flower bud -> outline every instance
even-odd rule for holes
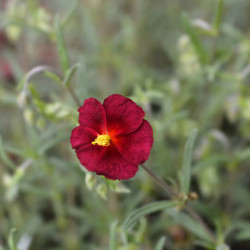
[[[197,200],[198,198],[198,194],[195,192],[190,192],[188,195],[188,199],[191,200]]]
[[[34,114],[32,110],[27,108],[24,110],[24,118],[27,123],[31,125],[33,124],[34,120]]]
[[[20,92],[17,96],[17,103],[20,108],[24,108],[26,106],[27,102],[27,97],[24,91]]]
[[[97,192],[101,197],[102,198],[105,200],[107,200],[107,185],[103,183],[102,183],[98,185],[97,188]]]
[[[85,181],[86,185],[89,190],[92,190],[96,183],[96,178],[92,173],[88,172],[87,172],[85,177]]]
[[[44,119],[42,118],[38,118],[37,122],[36,120],[36,125],[38,129],[43,130],[45,129],[46,123]]]

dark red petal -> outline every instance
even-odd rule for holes
[[[77,127],[73,129],[71,134],[70,141],[73,149],[76,149],[87,144],[91,144],[92,146],[91,142],[95,140],[98,135],[98,133],[94,130],[92,128],[81,126],[77,126]]]
[[[80,114],[79,115],[79,121],[80,125],[89,127],[97,131],[99,134],[106,133],[106,116],[105,111],[103,106],[99,101],[94,98],[90,98],[85,100],[83,106],[81,106],[78,110]]]
[[[153,133],[152,128],[148,121],[144,120],[142,125],[134,132],[130,134],[116,136],[116,137],[112,139],[116,147],[123,157],[125,159],[129,162],[133,164],[138,165],[143,163],[148,159],[153,143]]]
[[[95,146],[90,143],[95,140],[97,136],[97,132],[91,128],[82,126],[77,126],[72,132],[70,140],[73,149],[75,149],[76,155],[80,162],[84,167],[90,171],[95,171],[96,169],[98,159],[102,156],[103,152],[104,154],[107,147]]]
[[[100,157],[97,162],[96,173],[100,175],[104,175],[106,178],[114,180],[115,179],[120,179],[118,180],[125,179],[129,179],[133,177],[136,173],[138,170],[138,166],[130,163],[125,160],[120,154],[115,147],[112,144],[108,147],[104,147],[106,148],[106,152],[100,156]]]
[[[145,115],[143,109],[130,99],[123,96],[122,95],[114,94],[105,99],[103,105],[106,112],[107,119],[107,123],[108,131],[111,136],[119,134],[125,134],[133,132],[142,124],[143,118]]]
[[[100,157],[104,154],[105,154],[106,148],[107,147],[95,146],[91,144],[88,144],[76,149],[76,154],[81,164],[88,170],[94,172],[96,172],[98,165],[97,163]]]

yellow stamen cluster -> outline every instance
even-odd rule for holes
[[[110,144],[110,136],[106,134],[102,135],[98,135],[96,139],[92,142],[90,142],[94,145],[96,145],[96,144],[100,146],[109,146]]]

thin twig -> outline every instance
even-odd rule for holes
[[[156,183],[164,189],[172,199],[175,198],[177,198],[179,196],[177,192],[170,186],[160,178],[157,176],[150,170],[145,165],[141,165],[144,170],[156,181]],[[213,233],[201,217],[190,205],[186,203],[185,206],[186,211],[202,226],[209,236],[213,241],[216,241],[216,239]]]

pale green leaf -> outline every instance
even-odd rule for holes
[[[56,73],[49,71],[45,71],[44,74],[49,78],[55,82],[59,84],[63,83],[62,82],[60,78]]]
[[[170,215],[173,219],[176,222],[180,224],[190,232],[191,232],[199,238],[209,243],[213,243],[211,239],[205,230],[200,224],[188,215],[182,212],[176,211],[172,209],[173,210],[167,210],[166,213]]]
[[[8,239],[8,243],[10,250],[18,250],[14,242],[14,234],[16,230],[15,228],[12,228],[9,235]]]
[[[75,73],[77,69],[80,65],[81,64],[76,63],[78,64],[75,64],[68,70],[67,71],[65,74],[65,77],[63,81],[63,85],[68,86],[70,85],[71,80]]]
[[[116,250],[117,248],[116,237],[117,239],[116,235],[116,231],[118,223],[118,221],[113,221],[115,222],[112,222],[110,226],[109,237],[109,250]]]
[[[69,61],[67,52],[65,42],[64,40],[62,27],[59,16],[57,15],[55,18],[54,24],[56,39],[56,43],[58,52],[60,59],[61,64],[64,74],[69,68]]]
[[[15,166],[9,158],[6,153],[4,149],[3,142],[2,143],[2,138],[0,135],[0,156],[4,163],[11,168],[15,168]]]
[[[197,36],[195,28],[191,25],[191,23],[187,15],[185,14],[183,14],[182,17],[184,26],[188,35],[189,36],[192,43],[196,52],[197,56],[198,56],[201,63],[202,64],[207,64],[208,60],[208,55],[201,42],[198,36]]]
[[[133,211],[133,212],[129,214],[123,224],[124,231],[132,227],[141,217],[157,211],[163,210],[167,209],[172,208],[178,205],[178,202],[174,201],[158,201],[160,202],[155,202],[151,203]]]
[[[164,236],[159,239],[155,248],[155,250],[163,250],[166,239],[166,237]]]
[[[223,4],[224,0],[217,0],[216,12],[215,17],[213,23],[213,28],[217,34],[219,32],[221,21],[222,16]]]
[[[189,192],[190,185],[191,179],[191,165],[193,149],[194,143],[197,136],[198,130],[196,129],[192,131],[186,143],[184,153],[184,157],[182,167],[181,187],[181,191],[186,194]]]

